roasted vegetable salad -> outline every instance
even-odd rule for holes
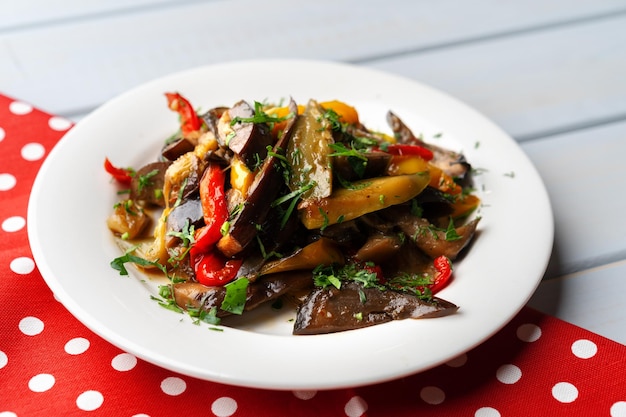
[[[119,199],[106,223],[125,251],[110,263],[121,274],[129,274],[125,266],[130,263],[145,271],[156,271],[170,278],[161,288],[159,302],[164,306],[216,325],[225,316],[245,313],[267,302],[295,306],[294,335],[310,335],[356,329],[398,319],[436,317],[457,312],[458,306],[435,295],[453,279],[453,261],[466,250],[475,235],[480,217],[470,216],[481,203],[471,188],[471,167],[462,154],[441,147],[414,134],[394,112],[387,113],[390,134],[371,130],[360,121],[358,110],[338,100],[280,104],[240,101],[229,107],[217,107],[199,113],[186,98],[177,93],[166,93],[165,104],[178,116],[178,131],[165,141],[160,155],[142,168],[122,168],[105,158],[104,167],[118,185]]]

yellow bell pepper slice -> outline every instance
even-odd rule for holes
[[[368,213],[374,212],[391,206],[409,201],[423,191],[430,181],[430,174],[426,171],[414,174],[380,177],[353,182],[351,188],[343,188],[335,189],[329,197],[304,200],[298,205],[299,215],[302,223],[308,229],[322,228],[334,224],[354,219]]]

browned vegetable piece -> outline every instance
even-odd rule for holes
[[[401,119],[390,110],[387,115],[387,120],[398,142],[404,144],[412,144],[424,147],[432,151],[434,156],[430,163],[436,166],[442,170],[448,175],[454,178],[464,179],[471,168],[464,155],[435,145],[431,143],[427,143],[415,136],[409,127],[405,125]]]
[[[366,161],[357,161],[364,163],[364,169],[362,175],[357,172],[351,162],[349,157],[343,156],[333,156],[333,170],[335,175],[346,181],[353,181],[365,178],[378,177],[384,175],[390,160],[391,160],[391,155],[383,152],[370,152],[368,153],[363,153],[360,155],[368,160]]]
[[[181,137],[166,145],[162,148],[161,154],[166,160],[173,161],[184,154],[188,152],[193,151],[195,146],[193,142],[186,138]]]
[[[228,111],[228,107],[216,107],[209,110],[201,116],[201,117],[208,128],[214,135],[217,139],[218,135],[218,122],[224,113],[224,112]]]
[[[293,135],[291,140],[288,144],[286,156],[291,170],[289,185],[291,191],[300,190],[303,186],[312,185],[310,189],[301,195],[303,199],[316,198],[322,198],[330,196],[332,191],[332,179],[331,157],[332,150],[330,146],[334,141],[329,123],[324,120],[324,109],[314,100],[310,100],[301,116],[296,122],[293,128]]]
[[[372,233],[368,238],[365,244],[359,249],[355,255],[355,259],[365,262],[372,262],[379,264],[385,261],[398,252],[402,246],[402,242],[399,236],[396,234]]]
[[[344,256],[336,243],[330,239],[322,237],[316,241],[298,250],[290,256],[285,257],[266,263],[261,269],[260,274],[270,274],[289,271],[307,269],[311,270],[320,265],[344,264]]]
[[[223,287],[211,287],[195,282],[190,281],[186,282],[176,283],[172,285],[173,297],[177,305],[185,310],[190,309],[202,309],[209,311],[213,308],[219,308],[223,301],[227,290]]]
[[[330,225],[322,230],[319,231],[320,235],[331,239],[344,248],[354,248],[354,247],[364,243],[367,236],[360,227],[360,219],[356,220],[350,220]]]
[[[468,223],[455,228],[455,234],[459,237],[453,240],[446,239],[445,232],[440,230],[436,232],[436,239],[432,233],[419,234],[415,240],[417,246],[421,249],[428,255],[434,258],[442,255],[454,260],[462,250],[467,246],[474,236],[476,228],[480,218],[476,218]]]
[[[136,172],[131,181],[130,198],[135,201],[139,201],[145,204],[154,205],[164,207],[165,203],[163,192],[164,177],[166,169],[170,166],[170,162],[156,162],[150,163],[144,166]]]
[[[127,239],[132,239],[140,235],[150,221],[150,219],[144,212],[142,208],[137,205],[134,201],[129,199],[120,202],[115,205],[113,213],[107,218],[107,225],[111,231],[118,235],[122,236]]]
[[[397,252],[384,262],[380,264],[383,271],[383,276],[390,277],[400,276],[406,274],[411,275],[434,276],[437,272],[434,266],[433,259],[425,254],[414,244],[405,239],[404,243]]]
[[[304,303],[299,306],[293,333],[295,335],[311,335],[337,332],[367,327],[395,320],[440,317],[457,311],[458,307],[452,303],[439,298],[434,298],[430,301],[422,300],[413,295],[389,290],[384,291],[376,288],[366,288],[355,282],[343,282],[340,290],[332,286],[314,289]]]
[[[274,300],[281,296],[294,292],[298,292],[312,287],[312,278],[310,270],[267,275],[248,285],[247,290],[247,298],[245,306],[246,311],[251,310],[268,301]],[[201,309],[208,312],[213,308],[217,308],[217,315],[221,318],[231,313],[220,309],[226,293],[225,287],[210,287],[194,282],[174,283],[172,287],[175,303],[183,309]]]
[[[267,154],[267,147],[272,145],[272,139],[268,125],[264,123],[255,123],[247,121],[242,121],[239,119],[249,119],[255,116],[255,111],[249,104],[244,101],[240,101],[228,110],[229,118],[231,122],[232,134],[225,138],[226,145],[245,162],[246,166],[252,171],[259,160],[263,160]]]
[[[168,200],[169,207],[173,207],[180,198],[187,199],[193,194],[197,193],[200,181],[206,167],[206,163],[193,153],[190,152],[183,155],[170,164],[165,174],[163,192]]]
[[[392,219],[405,234],[425,253],[432,258],[435,258],[442,255],[447,257],[452,260],[456,258],[461,251],[472,239],[475,233],[480,218],[476,218],[466,224],[454,228],[454,236],[451,238],[450,236],[446,237],[446,231],[432,226],[426,219],[415,217],[408,212],[399,210],[395,211],[392,210],[384,214],[391,220]]]
[[[222,253],[228,257],[233,256],[240,252],[254,239],[258,232],[257,225],[262,224],[271,208],[271,204],[275,199],[284,182],[280,168],[280,159],[278,155],[283,155],[291,136],[292,128],[298,117],[290,119],[284,133],[274,146],[273,153],[266,157],[248,192],[247,200],[234,219],[230,221],[228,233],[218,241],[217,246]],[[297,106],[292,100],[290,105],[294,110],[293,114],[297,114]]]
[[[192,225],[196,230],[204,225],[202,206],[198,198],[185,200],[179,205],[173,208],[167,216],[166,225],[166,246],[169,247],[180,239],[171,232],[182,232],[185,227],[190,228]]]

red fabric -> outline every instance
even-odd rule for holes
[[[176,374],[139,360],[102,340],[76,320],[54,298],[32,261],[25,224],[29,192],[39,166],[52,147],[70,127],[69,123],[12,99],[0,95],[0,295],[0,416],[150,416],[195,415],[212,416],[413,416],[417,415],[493,417],[502,416],[626,416],[626,347],[560,320],[526,308],[508,325],[485,343],[451,362],[420,374],[383,384],[331,391],[283,392],[232,387]]]

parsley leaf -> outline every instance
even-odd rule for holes
[[[313,274],[314,285],[320,287],[325,288],[331,285],[338,289],[342,288],[341,287],[341,280],[336,276],[333,268],[320,265],[314,269]]]
[[[191,246],[195,241],[195,225],[191,224],[189,219],[186,219],[185,223],[181,231],[171,231],[167,232],[166,236],[172,236],[177,237],[181,240],[184,247],[187,248]]]
[[[328,156],[339,157],[346,157],[348,162],[350,166],[357,175],[361,178],[364,176],[365,172],[368,162],[368,158],[360,151],[354,148],[350,148],[346,147],[343,143],[335,143],[328,145],[335,151],[332,153]]]
[[[314,285],[325,288],[331,285],[340,290],[342,281],[354,281],[360,283],[365,288],[378,288],[382,290],[386,289],[385,286],[379,283],[377,273],[371,270],[364,269],[357,265],[353,264],[348,264],[341,266],[326,266],[320,265],[313,270]]]
[[[143,175],[140,175],[138,179],[138,190],[141,191],[146,187],[151,186],[154,182],[150,179],[155,176],[159,173],[159,169],[155,169]]]
[[[263,104],[255,101],[255,114],[251,117],[241,117],[237,116],[231,120],[230,125],[233,126],[238,123],[252,123],[256,124],[267,123],[272,129],[275,123],[279,123],[294,117],[294,113],[290,113],[286,116],[280,117],[268,114],[263,111]]]
[[[217,315],[217,308],[213,307],[207,311],[207,310],[200,308],[191,308],[187,307],[187,312],[189,316],[195,319],[194,324],[200,324],[200,322],[204,322],[213,325],[218,325],[221,323],[221,319]]]
[[[173,296],[172,291],[169,285],[163,285],[159,287],[159,294],[162,298],[157,297],[151,295],[150,298],[158,303],[161,307],[178,313],[182,313],[183,309],[178,306],[175,301]]]
[[[462,238],[457,232],[452,218],[450,218],[450,221],[446,230],[445,231],[445,240],[448,241],[453,241],[458,240]]]
[[[124,264],[129,262],[140,266],[147,267],[155,267],[162,271],[163,273],[167,275],[166,267],[157,262],[148,260],[129,253],[125,253],[125,254],[121,256],[116,258],[110,262],[110,266],[114,269],[118,271],[121,276],[129,275],[127,270]]]
[[[247,288],[249,284],[249,279],[242,277],[225,285],[226,293],[220,309],[239,315],[243,313],[247,297]]]
[[[284,212],[282,217],[280,226],[281,230],[283,229],[289,219],[302,195],[308,191],[316,185],[315,180],[303,186],[296,190],[282,196],[277,199],[270,204],[272,208],[276,207],[288,201],[290,201],[286,211]]]

